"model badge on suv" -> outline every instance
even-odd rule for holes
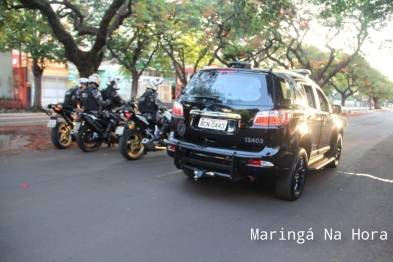
[[[173,132],[166,142],[168,155],[172,157],[177,168],[182,169],[185,175],[196,180],[206,177],[226,177],[234,181],[244,180],[251,181],[269,176],[275,177],[277,197],[288,200],[297,200],[301,195],[305,185],[307,170],[325,167],[336,167],[339,163],[342,147],[343,129],[345,125],[345,119],[339,116],[341,112],[341,106],[331,106],[320,87],[308,78],[309,70],[286,70],[272,69],[268,70],[252,69],[249,64],[242,62],[233,62],[229,68],[208,68],[198,71],[188,84],[179,98],[173,105],[171,127]]]

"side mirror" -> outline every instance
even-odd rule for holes
[[[338,115],[342,114],[343,110],[342,111],[342,107],[343,106],[339,105],[336,104],[332,106],[333,112],[333,114],[337,114]]]

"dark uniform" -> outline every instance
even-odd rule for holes
[[[83,90],[82,95],[84,110],[86,112],[92,113],[98,117],[99,115],[100,117],[100,111],[101,107],[109,106],[108,105],[112,103],[111,99],[103,100],[101,93],[96,86],[92,85],[89,85]]]
[[[138,105],[138,109],[147,120],[152,122],[158,126],[159,130],[158,136],[156,136],[154,140],[156,141],[160,140],[163,133],[166,128],[170,125],[169,121],[160,114],[160,111],[164,111],[166,108],[164,104],[159,100],[157,92],[151,89],[147,89],[145,93],[139,98]]]
[[[80,99],[80,87],[78,86],[75,87],[70,89],[66,91],[63,103],[63,106],[65,109],[72,110],[78,107],[78,106]]]
[[[112,103],[106,106],[102,107],[102,114],[105,119],[109,119],[111,124],[107,129],[109,129],[108,132],[109,132],[112,126],[112,125],[116,125],[117,121],[119,118],[119,114],[113,111],[116,109],[116,108],[126,104],[126,103],[115,90],[113,90],[110,95],[109,98],[111,99]]]
[[[162,124],[163,122],[163,118],[160,113],[158,112],[166,109],[164,104],[162,103],[158,97],[158,95],[155,91],[151,89],[147,89],[145,93],[139,98],[138,105],[138,110],[142,113],[144,117],[150,121],[152,121],[157,124]]]

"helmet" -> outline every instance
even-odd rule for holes
[[[157,87],[159,84],[163,83],[164,79],[162,78],[158,78],[154,79],[150,79],[148,80],[148,84],[147,88],[151,89],[155,91],[157,91],[158,88]]]
[[[86,85],[89,83],[89,79],[87,78],[79,78],[78,81],[78,87],[81,87],[82,84],[86,84]]]
[[[95,83],[98,87],[100,84],[100,76],[97,74],[93,74],[89,76],[89,83]]]
[[[114,77],[110,76],[106,82],[106,83],[108,86],[112,85],[113,89],[118,90],[119,90],[119,87],[118,89],[117,84],[122,82],[122,79],[119,77]]]
[[[117,86],[117,84],[122,82],[122,79],[119,77],[109,77],[107,81],[107,85],[111,85],[113,82],[113,85],[114,89],[118,89]]]
[[[115,84],[123,82],[121,81],[123,80],[119,77],[109,77],[107,83],[110,84],[111,82],[115,82]]]

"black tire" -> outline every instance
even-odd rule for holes
[[[341,155],[342,147],[342,138],[341,134],[338,134],[337,139],[337,140],[334,147],[332,149],[330,156],[334,157],[335,159],[334,161],[328,164],[328,167],[335,168],[339,165]]]
[[[51,140],[54,146],[59,149],[63,149],[67,148],[71,146],[73,140],[71,135],[70,132],[72,128],[68,123],[64,122],[58,122],[55,127],[52,128],[51,135]]]
[[[189,169],[182,169],[184,174],[188,177],[192,179],[193,179],[195,175],[194,176],[194,171],[193,171]]]
[[[307,164],[308,160],[306,151],[302,148],[298,148],[292,163],[291,167],[288,172],[288,173],[276,179],[276,183],[275,188],[277,197],[287,200],[292,201],[297,200],[301,195],[303,191],[305,184],[306,180]]]
[[[127,129],[122,135],[119,142],[119,150],[121,154],[125,159],[130,160],[135,160],[141,158],[145,153],[145,149],[143,144],[142,143],[143,137],[142,133],[138,130],[134,129]]]
[[[85,152],[91,152],[96,151],[101,147],[102,143],[102,139],[98,140],[92,138],[94,135],[94,133],[98,134],[98,132],[92,127],[90,125],[86,124],[87,125],[82,126],[78,133],[77,138],[77,144],[80,149]]]

